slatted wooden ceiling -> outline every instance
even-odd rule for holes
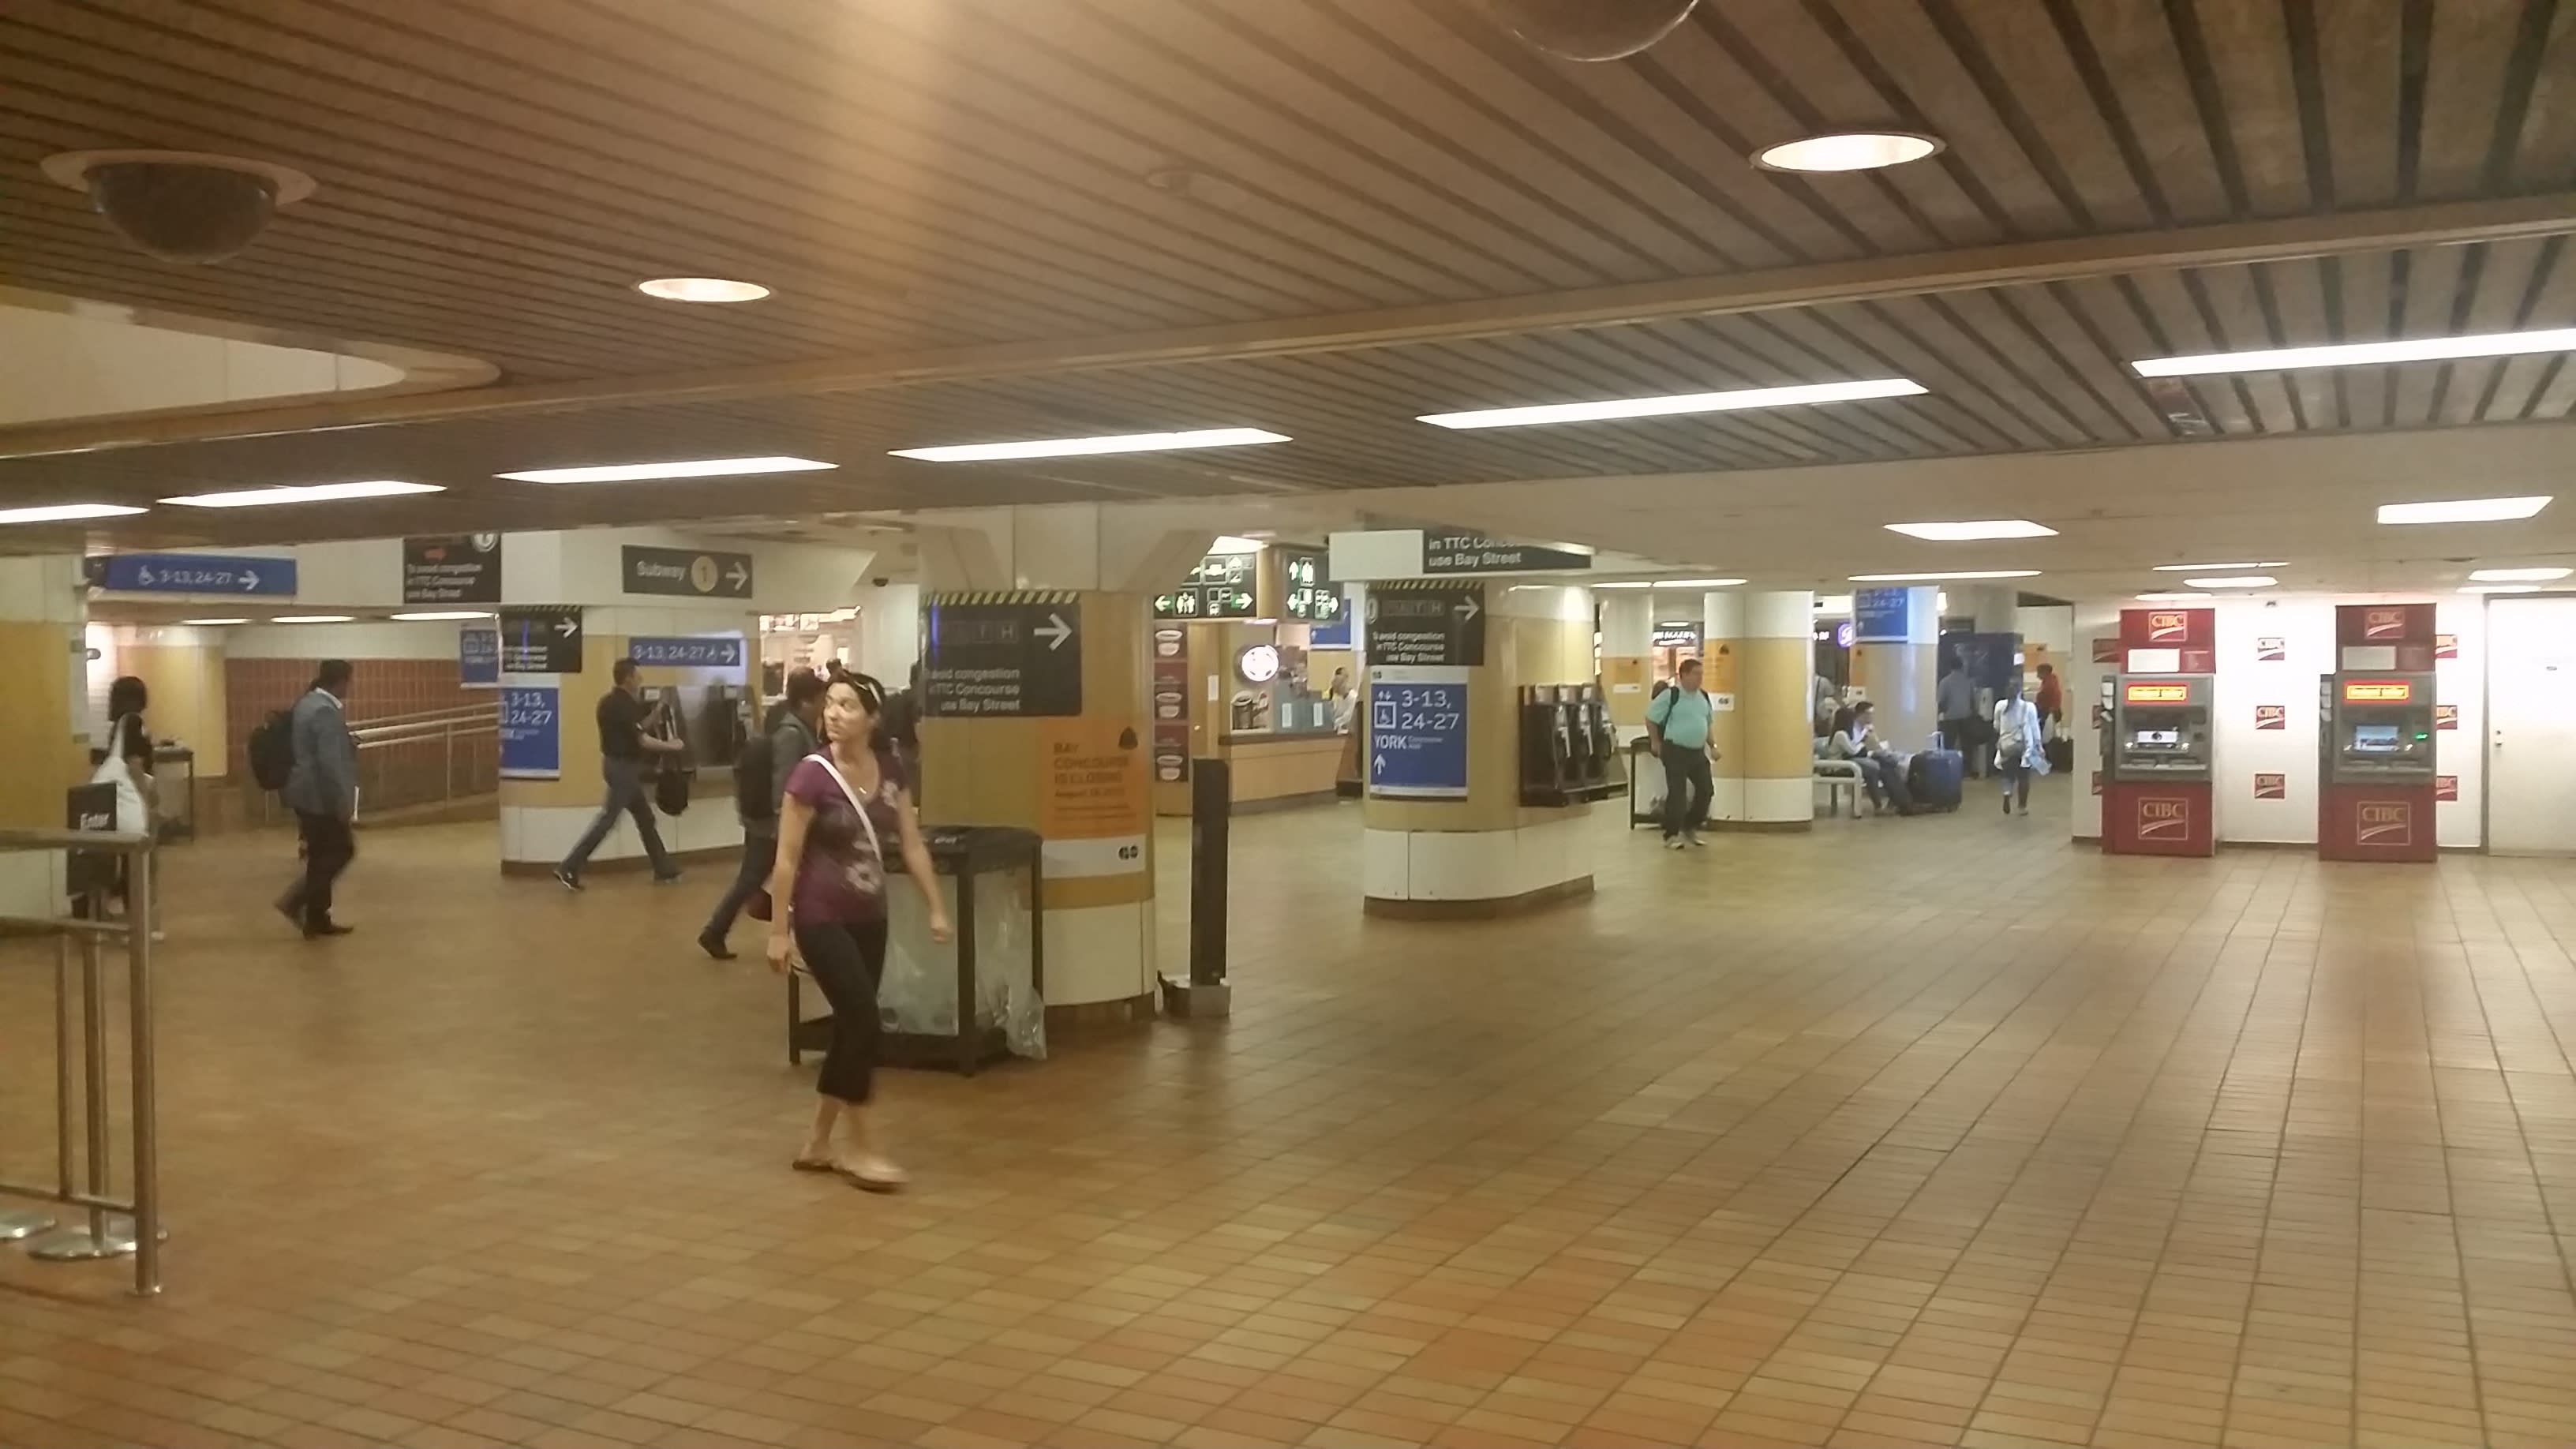
[[[2576,185],[2576,3],[2488,0],[1706,0],[1684,29],[1633,61],[1581,66],[1534,55],[1457,0],[461,0],[424,7],[381,0],[12,0],[0,14],[0,270],[16,285],[490,358],[517,381],[600,377],[1302,316],[2047,238],[2565,190]],[[2553,239],[2096,278],[1624,328],[857,394],[448,423],[0,463],[0,496],[168,492],[173,477],[210,485],[397,474],[457,485],[443,502],[336,513],[309,526],[367,532],[488,497],[525,522],[574,505],[489,483],[495,469],[665,453],[809,452],[850,466],[762,494],[815,508],[1360,486],[1926,456],[2165,440],[2199,425],[2227,434],[2564,417],[2576,382],[2555,358],[2194,382],[2179,397],[2149,394],[2119,364],[2153,353],[2576,322],[2576,266]],[[176,269],[128,252],[34,164],[54,150],[171,146],[261,156],[313,172],[323,189],[232,264]],[[1454,435],[1410,422],[1421,411],[1899,373],[1932,387],[1928,399],[1589,428]],[[887,446],[1216,423],[1277,426],[1297,444],[1206,455],[960,471],[883,460]],[[1942,135],[1941,157],[1881,173],[1798,178],[1750,166],[1751,149],[1819,129],[1892,122]],[[635,294],[636,278],[681,272],[755,278],[779,294],[747,308],[680,308]],[[741,513],[741,485],[688,485],[582,498],[581,509]],[[223,523],[274,533],[274,514]]]

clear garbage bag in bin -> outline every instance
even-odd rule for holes
[[[959,953],[971,937],[974,951],[974,998],[968,1031],[979,1038],[997,1029],[1012,1056],[1045,1058],[1044,1004],[1036,979],[1034,876],[1034,838],[1029,832],[948,828],[930,832],[939,888],[956,931],[950,943],[933,942],[919,893],[906,882],[889,882],[889,948],[878,997],[881,1024],[888,1030],[927,1038],[959,1035]],[[960,907],[960,873],[972,873],[973,919],[970,924]],[[1013,848],[1024,838],[1030,845],[1026,852]]]

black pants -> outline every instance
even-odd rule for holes
[[[1985,754],[1978,748],[1980,743],[1978,722],[1971,716],[1944,718],[1940,723],[1944,747],[1959,751],[1963,754],[1963,772],[1972,776],[1980,773]]]
[[[741,911],[755,893],[765,885],[775,864],[778,843],[775,835],[746,835],[737,876],[725,892],[705,926],[703,934],[718,939],[725,937]]]
[[[577,876],[614,828],[621,814],[633,818],[656,878],[668,879],[679,874],[676,865],[670,860],[658,832],[650,799],[650,788],[642,760],[605,756],[601,764],[607,793],[598,815],[559,867],[563,872]]]
[[[304,855],[304,874],[289,890],[284,902],[290,914],[298,915],[308,930],[331,924],[334,883],[357,853],[350,823],[335,816],[297,812]]]
[[[1696,831],[1704,824],[1714,795],[1709,756],[1704,747],[1685,747],[1666,743],[1662,757],[1667,776],[1662,833],[1667,840],[1685,831]]]
[[[878,992],[889,938],[886,920],[796,926],[793,933],[807,969],[833,1009],[831,1040],[818,1077],[818,1093],[848,1103],[865,1103],[870,1099],[879,1039]]]

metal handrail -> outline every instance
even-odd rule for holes
[[[26,1239],[29,1255],[45,1261],[79,1261],[132,1253],[136,1259],[134,1292],[147,1296],[159,1293],[161,1228],[157,1158],[157,1094],[150,923],[154,916],[154,837],[142,833],[0,828],[0,852],[58,851],[121,855],[127,869],[127,916],[120,922],[105,918],[105,881],[93,881],[85,892],[86,917],[0,915],[0,933],[50,935],[56,942],[55,978],[57,1181],[51,1189],[0,1181],[0,1194],[87,1209],[87,1223],[63,1228],[45,1215],[0,1215],[0,1239]],[[108,1060],[101,968],[104,944],[120,935],[125,942],[128,974],[132,1197],[120,1200],[110,1195]],[[73,1042],[70,1008],[73,944],[79,945],[82,1013],[80,1086],[86,1126],[83,1187],[74,1187]]]
[[[394,732],[410,731],[433,733],[441,727],[454,724],[498,723],[498,703],[474,705],[352,722],[351,733],[363,744],[372,737],[386,736]]]

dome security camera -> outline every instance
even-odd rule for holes
[[[314,191],[314,181],[304,173],[271,163],[204,153],[146,150],[65,152],[46,158],[41,167],[51,180],[87,194],[95,210],[134,247],[160,260],[188,264],[212,264],[235,256],[263,231],[278,208],[298,203]]]

